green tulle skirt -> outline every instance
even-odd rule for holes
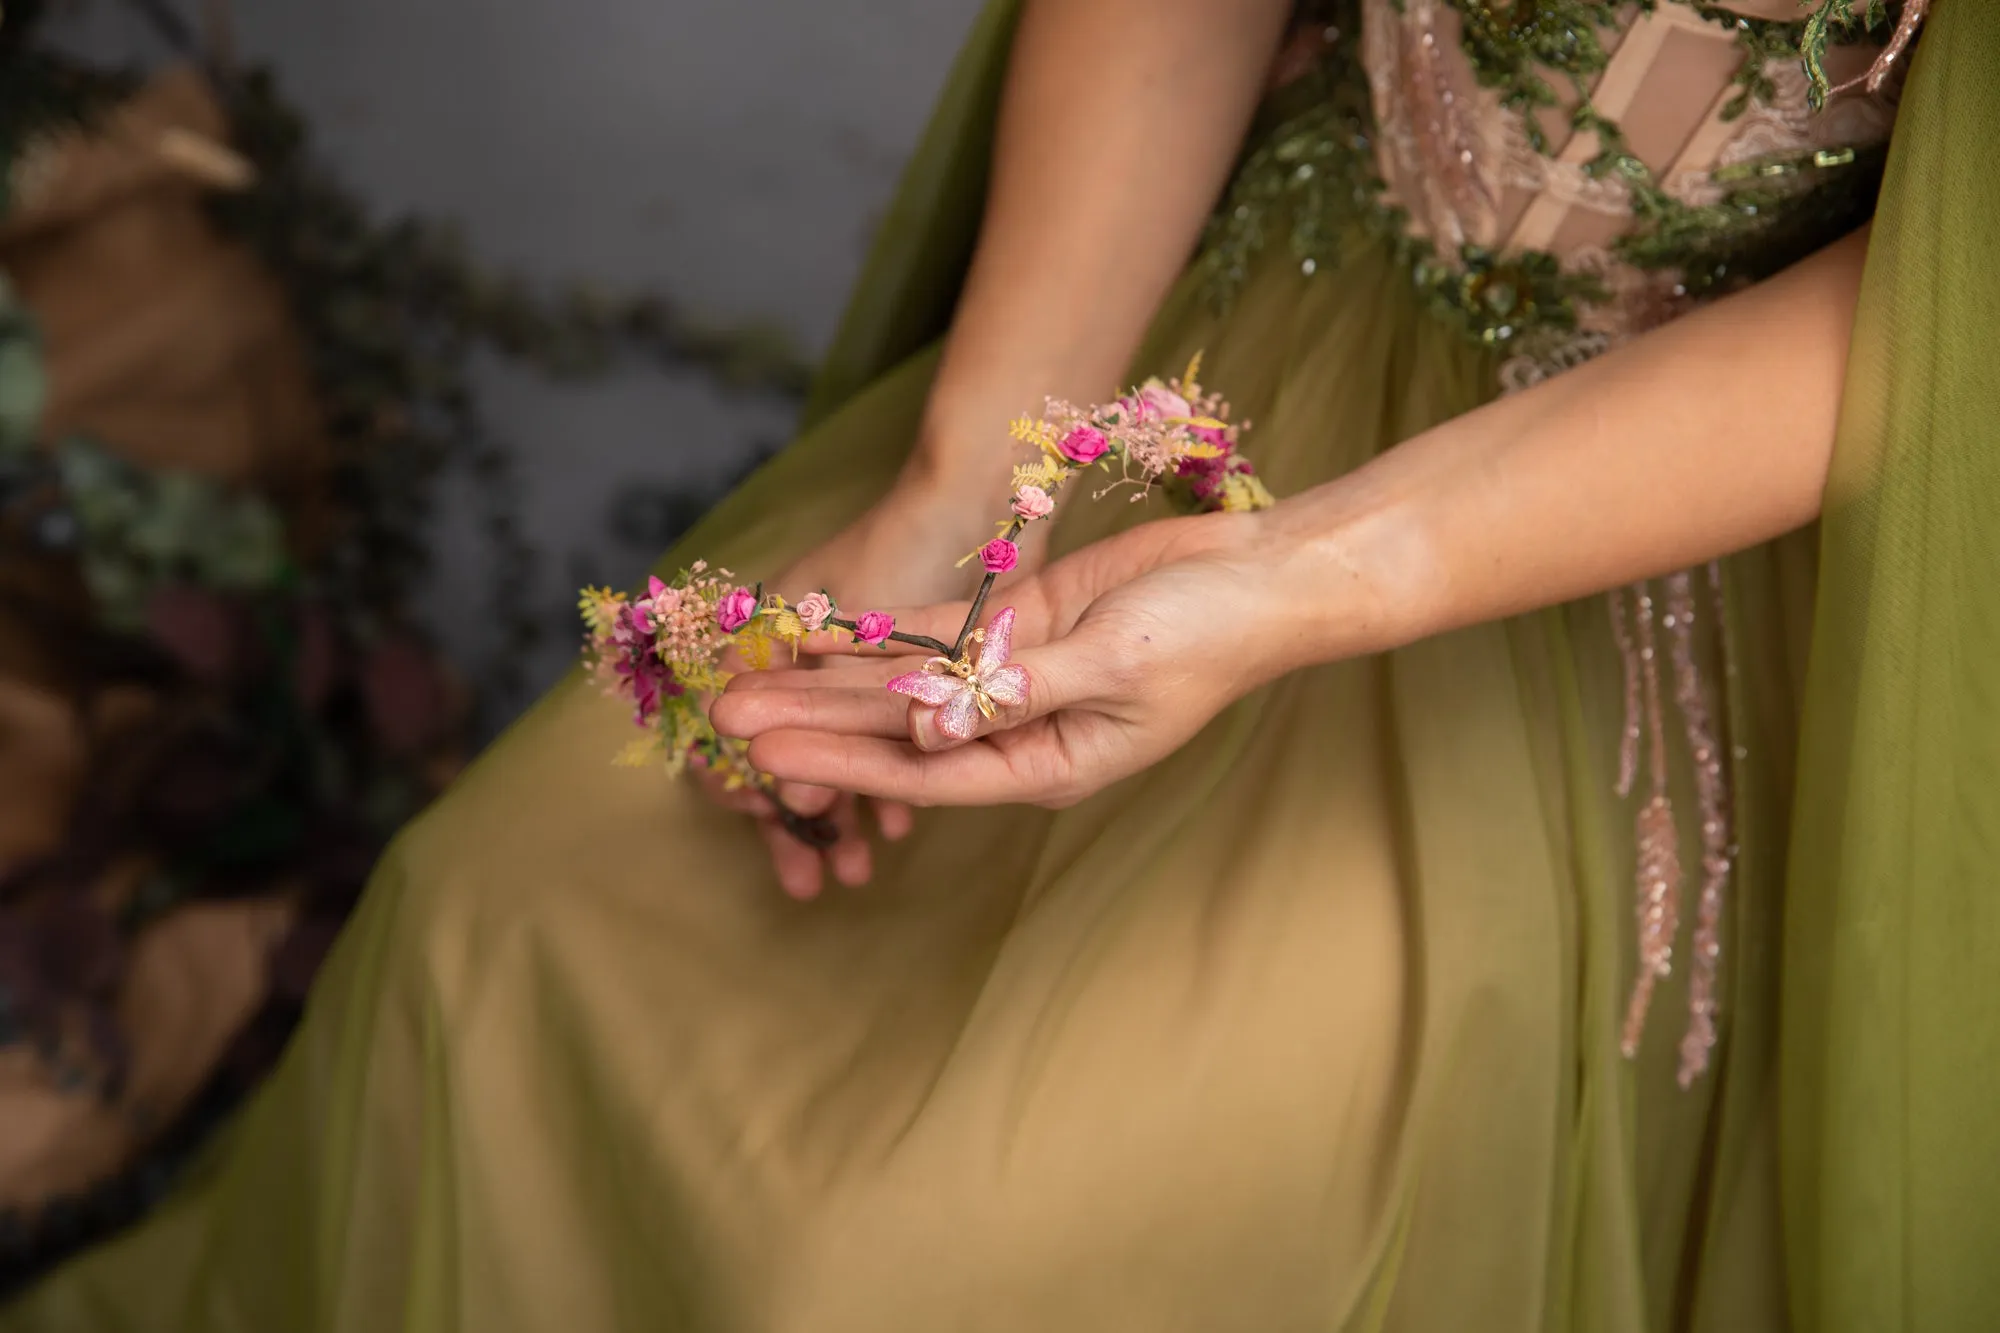
[[[1598,599],[1291,676],[1229,708],[1173,758],[1071,810],[930,810],[872,884],[802,905],[777,892],[754,831],[658,773],[613,768],[628,715],[575,678],[552,691],[395,844],[329,964],[288,1058],[193,1184],[141,1230],[75,1263],[0,1315],[0,1333],[346,1333],[667,1330],[845,1333],[1368,1330],[1619,1333],[1803,1328],[1967,1330],[1994,1326],[1996,995],[2000,916],[1990,887],[2000,712],[1992,686],[1996,380],[1989,333],[2000,294],[1992,178],[1960,171],[1995,133],[1996,7],[1939,0],[1907,94],[1871,258],[1817,592],[1811,539],[1799,536],[1727,562],[1729,666],[1705,614],[1694,647],[1726,700],[1738,863],[1723,939],[1722,1040],[1712,1072],[1685,1092],[1674,1080],[1686,993],[1669,981],[1636,1061],[1617,1049],[1632,972],[1633,803],[1612,794],[1625,711],[1622,660]],[[886,487],[912,438],[975,218],[1011,5],[986,15],[900,195],[799,441],[720,507],[667,563],[701,555],[752,575],[776,570],[838,529]],[[1182,290],[1161,311],[1136,371],[1176,371],[1194,350],[1254,427],[1245,445],[1279,495],[1324,481],[1491,393],[1495,366],[1419,312],[1404,274],[1367,246],[1307,282],[1273,257],[1223,317]],[[1070,548],[1146,515],[1113,503],[1064,510],[1057,544]],[[1682,746],[1670,782],[1683,810],[1697,808]]]
[[[1597,601],[1297,674],[1229,709],[1173,759],[1071,810],[931,810],[869,888],[800,905],[777,892],[755,831],[661,774],[613,767],[628,710],[572,679],[526,716],[393,848],[326,973],[294,1048],[208,1180],[150,1228],[66,1272],[0,1325],[32,1330],[701,1330],[1548,1329],[1772,1328],[1781,1317],[1770,1044],[1781,823],[1809,575],[1786,583],[1775,551],[1735,570],[1749,613],[1735,641],[1746,810],[1739,914],[1729,930],[1726,1069],[1684,1093],[1674,1082],[1680,994],[1669,989],[1639,1061],[1621,1059],[1616,1033],[1631,973],[1632,809],[1611,794],[1624,707],[1621,660]],[[1253,426],[1247,447],[1280,495],[1325,481],[1490,393],[1494,365],[1422,314],[1401,271],[1365,248],[1343,270],[1307,281],[1274,259],[1221,319],[1185,292],[1162,312],[1138,370],[1178,367],[1196,350]],[[913,435],[933,362],[926,352],[877,380],[734,495],[669,562],[702,555],[742,572],[777,570],[844,525],[888,483]],[[1069,548],[1148,515],[1112,502],[1067,509],[1055,537]]]

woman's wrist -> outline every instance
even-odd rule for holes
[[[1272,628],[1262,635],[1277,675],[1308,666],[1381,652],[1412,642],[1428,633],[1441,592],[1439,572],[1419,525],[1388,497],[1369,494],[1365,479],[1344,479],[1300,495],[1254,517],[1256,526],[1247,536],[1264,577],[1265,601],[1280,609],[1265,613]]]
[[[1016,416],[1037,414],[1042,404],[1038,398],[1031,405],[1024,394],[1018,404],[1002,394],[988,394],[976,402],[960,397],[945,402],[934,392],[919,424],[916,439],[897,482],[898,488],[923,496],[932,502],[965,508],[1004,510],[1012,467],[1025,459],[1021,445],[1010,437],[1009,424]]]

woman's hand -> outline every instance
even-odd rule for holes
[[[787,780],[832,786],[914,805],[1029,803],[1056,806],[1072,804],[1172,753],[1230,702],[1302,661],[1306,645],[1287,633],[1287,597],[1259,553],[1257,518],[1213,515],[1152,523],[1087,548],[993,599],[1015,610],[1013,661],[1028,670],[1028,701],[982,723],[977,739],[957,743],[939,735],[934,710],[883,689],[886,680],[917,665],[906,655],[887,662],[871,652],[854,671],[823,682],[779,675],[740,677],[716,706],[713,717],[723,733],[751,740],[751,759],[762,770]],[[961,602],[901,614],[898,627],[951,642],[969,609]]]
[[[926,602],[964,592],[973,576],[953,564],[988,535],[995,515],[1004,511],[1004,491],[995,488],[984,509],[966,497],[969,487],[947,487],[922,476],[907,479],[854,523],[767,585],[796,596],[821,587],[835,591],[847,605],[858,607]],[[702,773],[703,786],[721,806],[757,817],[783,889],[794,898],[811,898],[820,891],[827,871],[844,886],[864,885],[872,875],[872,850],[855,795],[820,784],[781,783],[777,797],[795,814],[828,819],[838,831],[838,841],[824,850],[812,848],[786,831],[769,796],[750,788],[725,791],[719,779]],[[848,682],[862,663],[826,654],[801,661],[800,668],[819,668],[805,678],[800,670],[746,672],[736,659],[723,664],[744,678],[781,677],[796,683],[808,678],[825,688]],[[888,840],[907,835],[914,819],[908,805],[880,799],[872,804],[875,823]],[[1037,548],[1023,548],[1023,560],[1032,559]]]

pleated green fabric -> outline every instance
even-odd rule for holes
[[[1822,558],[1789,886],[1783,1047],[1788,1248],[1802,1327],[1831,1331],[2000,1329],[2000,835],[2000,264],[2000,180],[1991,166],[2000,134],[2000,7],[1980,0],[1937,0],[1908,79],[1868,257],[1823,525]]]

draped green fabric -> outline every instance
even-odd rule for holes
[[[1990,981],[1996,704],[1986,665],[2000,544],[1979,529],[2000,482],[1983,426],[1994,419],[1994,190],[1978,150],[1996,131],[1996,6],[1940,0],[1904,108],[1870,262],[1825,533],[1809,706],[1799,700],[1815,586],[1809,538],[1772,543],[1728,562],[1740,858],[1728,932],[1725,1035],[1714,1074],[1684,1093],[1674,1079],[1685,979],[1666,981],[1637,1060],[1618,1051],[1631,964],[1632,807],[1611,792],[1624,717],[1621,666],[1599,598],[1296,674],[1239,701],[1169,760],[1069,810],[927,810],[867,890],[797,905],[774,891],[756,832],[663,776],[610,767],[630,718],[573,676],[533,708],[390,851],[328,965],[287,1059],[205,1173],[154,1220],[0,1311],[0,1333],[609,1333],[636,1328],[808,1333],[1097,1333],[1120,1328],[1376,1333],[1766,1333],[1847,1333],[1995,1328],[1999,1018]],[[889,484],[910,444],[976,228],[1016,0],[995,0],[980,19],[890,213],[814,394],[809,429],[664,557],[773,571],[843,527]],[[1254,429],[1246,447],[1281,495],[1324,482],[1494,393],[1494,360],[1433,318],[1385,248],[1363,244],[1306,283],[1275,246],[1222,315],[1185,279],[1156,317],[1135,369],[1176,371],[1196,348]],[[1065,506],[1053,539],[1068,550],[1145,516],[1116,504]],[[1691,766],[1674,759],[1675,799],[1693,801]]]
[[[1803,735],[1787,906],[1783,1049],[1784,1162],[1793,1300],[1803,1328],[1828,1332],[2000,1329],[2000,187],[1992,157],[2000,138],[2000,7],[1987,0],[1937,0],[1908,78],[1873,232],[1822,525],[1821,573]]]

